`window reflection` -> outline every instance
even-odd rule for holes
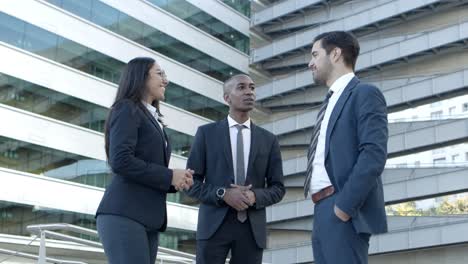
[[[243,14],[248,17],[250,17],[251,13],[251,9],[250,2],[252,0],[221,0],[221,1],[230,6],[239,12]]]
[[[109,183],[110,177],[109,171],[105,161],[96,160],[74,154],[37,145],[1,136],[0,137],[0,167],[46,176],[58,179],[67,180],[79,183],[100,187],[104,187]]]
[[[106,28],[129,39],[167,56],[177,61],[219,80],[223,81],[235,74],[240,73],[240,71],[166,34],[144,23],[97,0],[86,1],[86,4],[80,0],[75,0],[59,1],[60,0],[51,1],[47,0],[51,3],[98,25]],[[87,12],[79,11],[86,6]],[[235,35],[229,34],[229,37]]]
[[[107,108],[73,97],[49,89],[5,74],[0,74],[0,103],[15,107],[38,114],[76,125],[100,132],[104,132],[104,125],[108,112]],[[172,146],[173,153],[184,156],[188,156],[193,137],[189,135],[173,130],[167,127],[166,130]],[[196,100],[195,96],[192,100]],[[184,100],[180,97],[179,100]]]
[[[233,28],[193,5],[185,0],[148,0],[153,4],[175,15],[189,23],[235,48],[247,54],[249,53],[249,37],[244,35]]]
[[[0,40],[7,43],[26,50],[100,78],[114,83],[118,83],[121,72],[125,64],[117,60],[79,44],[54,34],[35,26],[0,12]],[[227,116],[227,106],[194,92],[186,89],[171,82],[166,90],[168,94],[165,102],[213,120],[218,120]],[[206,67],[213,61],[201,61],[194,58],[193,63],[201,67]],[[156,39],[161,42],[167,41],[164,39]],[[175,53],[178,49],[173,49],[170,51]]]

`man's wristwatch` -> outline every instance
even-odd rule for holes
[[[219,200],[223,200],[224,196],[226,192],[226,190],[223,186],[222,188],[218,188],[216,191],[216,195],[218,199]]]

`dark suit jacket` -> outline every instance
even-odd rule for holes
[[[221,225],[229,208],[227,204],[217,199],[216,190],[221,187],[229,188],[234,181],[234,175],[229,130],[227,118],[217,122],[199,127],[193,143],[188,161],[187,167],[194,170],[194,186],[187,192],[189,196],[198,199],[201,203],[199,210],[197,234],[197,240],[209,239]],[[264,129],[251,124],[251,145],[245,186],[251,184],[256,197],[256,202],[255,206],[248,208],[248,215],[256,243],[261,248],[266,248],[266,216],[265,207],[280,201],[285,193],[283,181],[282,161],[278,141],[274,135]]]
[[[135,103],[129,100],[123,100],[114,105],[109,121],[109,164],[113,173],[112,181],[106,190],[96,214],[111,214],[123,216],[139,222],[150,229],[164,231],[167,225],[166,208],[166,193],[175,190],[171,187],[172,171],[168,167],[171,151],[169,143],[165,146],[166,135],[146,108],[140,103]]]
[[[351,217],[351,221],[358,233],[382,233],[387,231],[387,227],[382,180],[381,176],[386,162],[387,152],[388,131],[386,102],[383,95],[377,87],[362,83],[355,76],[346,87],[336,104],[332,112],[327,129],[325,152],[325,167],[332,183],[337,191],[336,205]]]

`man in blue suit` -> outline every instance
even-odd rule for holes
[[[282,161],[278,141],[273,134],[251,122],[249,115],[254,106],[255,98],[255,85],[250,77],[244,74],[240,74],[232,77],[224,83],[224,99],[229,105],[229,115],[223,120],[210,124],[202,126],[197,131],[188,160],[187,166],[194,171],[193,177],[194,184],[187,194],[201,202],[199,210],[198,224],[196,237],[197,241],[196,264],[224,264],[229,251],[231,251],[231,264],[261,264],[263,250],[266,246],[266,216],[265,207],[280,201],[286,192],[283,183]]]
[[[338,264],[367,263],[370,235],[387,232],[387,225],[381,176],[387,157],[388,128],[386,103],[383,94],[375,86],[363,83],[354,75],[355,64],[360,50],[358,41],[349,33],[341,31],[322,33],[314,39],[309,66],[316,84],[329,86],[329,91],[319,111],[308,151],[308,160],[304,193],[306,197],[310,197],[315,204],[312,242],[315,264]]]

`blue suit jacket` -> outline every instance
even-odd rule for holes
[[[383,95],[377,87],[362,83],[355,76],[346,87],[336,104],[332,112],[327,129],[325,152],[325,167],[332,183],[337,191],[336,198],[336,205],[351,217],[351,221],[358,233],[382,233],[387,231],[387,227],[382,180],[381,176],[386,162],[387,154],[388,128],[386,103]]]
[[[139,222],[150,229],[164,231],[167,225],[166,208],[166,193],[176,191],[171,185],[172,177],[172,171],[168,167],[171,151],[169,143],[165,146],[166,135],[154,118],[140,102],[136,103],[129,100],[122,100],[113,106],[113,110],[109,120],[109,164],[113,173],[112,181],[106,190],[96,214],[111,214],[123,216]]]
[[[229,188],[231,183],[234,183],[234,176],[230,138],[227,118],[217,122],[199,127],[194,140],[189,157],[187,167],[194,170],[194,184],[187,194],[201,202],[198,216],[197,239],[209,239],[221,225],[229,208],[227,204],[217,199],[216,190],[221,187]],[[247,211],[254,237],[258,247],[266,248],[266,216],[265,207],[280,201],[286,192],[283,183],[283,175],[281,155],[278,141],[273,134],[262,128],[251,124],[251,145],[245,185],[252,184],[252,189],[256,197],[256,204]]]

